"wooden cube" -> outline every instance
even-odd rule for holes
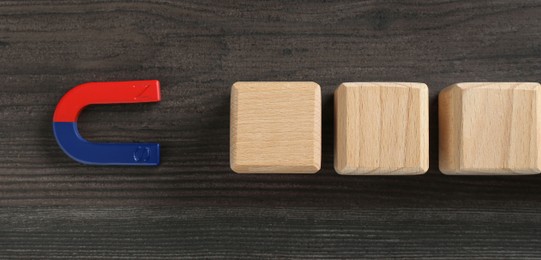
[[[238,173],[314,173],[320,170],[321,164],[321,93],[320,86],[313,82],[237,82],[232,86],[231,101],[231,119],[230,162],[232,170]]]
[[[335,169],[339,174],[348,175],[405,175],[424,174],[428,169],[429,164],[428,137],[428,87],[421,83],[373,82],[359,82],[357,83],[344,83],[335,91],[335,114],[336,126],[335,157]]]
[[[446,174],[481,175],[530,174],[539,173],[541,168],[541,152],[540,139],[541,114],[540,83],[458,83],[444,89],[439,96],[440,162],[440,170]]]

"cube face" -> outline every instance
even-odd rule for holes
[[[360,83],[343,83],[335,93],[335,118],[336,122],[335,159],[335,169],[339,174],[348,175],[409,175],[425,173],[428,169],[428,88],[425,84],[419,83],[368,82]]]
[[[534,174],[540,172],[540,158],[541,154],[539,150],[540,132],[540,106],[539,101],[541,84],[536,83],[460,83],[446,88],[439,96],[440,128],[440,170],[446,174],[484,175],[507,174]]]
[[[231,168],[238,173],[315,173],[321,168],[321,93],[319,85],[313,82],[237,82],[232,86],[231,105]]]

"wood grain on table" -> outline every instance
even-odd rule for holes
[[[455,82],[478,81],[540,82],[541,74],[541,2],[536,0],[462,1],[269,1],[0,1],[0,122],[0,153],[0,258],[96,258],[100,257],[135,258],[359,258],[363,257],[398,258],[468,258],[541,257],[541,176],[487,177],[443,176],[438,170],[437,92]],[[425,82],[429,87],[430,107],[430,167],[427,175],[399,177],[338,176],[333,169],[333,92],[340,83],[363,81]],[[314,175],[236,175],[229,168],[229,110],[230,88],[235,81],[316,81],[322,88],[322,170]],[[157,79],[162,83],[162,102],[153,104],[94,106],[85,110],[79,121],[81,134],[91,141],[158,141],[162,148],[161,167],[96,167],[80,165],[66,156],[57,145],[52,134],[52,115],[57,101],[69,89],[86,81]]]

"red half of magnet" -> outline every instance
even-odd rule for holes
[[[161,101],[160,92],[159,81],[155,80],[144,80],[142,81],[101,82],[92,82],[79,85],[65,94],[59,102],[54,113],[53,122],[76,122],[80,113],[85,106],[96,104],[122,104],[133,103],[156,102]]]

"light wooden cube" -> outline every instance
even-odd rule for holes
[[[321,93],[320,86],[313,82],[237,82],[232,86],[231,101],[231,119],[230,162],[232,170],[238,173],[314,173],[320,170],[321,164]]]
[[[335,93],[335,117],[336,123],[335,160],[335,169],[339,174],[348,175],[412,175],[425,173],[428,169],[429,164],[428,137],[428,87],[423,83],[373,82],[342,83]]]
[[[520,83],[458,83],[444,89],[439,96],[440,162],[440,169],[444,174],[481,175],[532,174],[539,173],[541,168],[541,148],[540,144],[541,136],[541,114],[540,83]]]

